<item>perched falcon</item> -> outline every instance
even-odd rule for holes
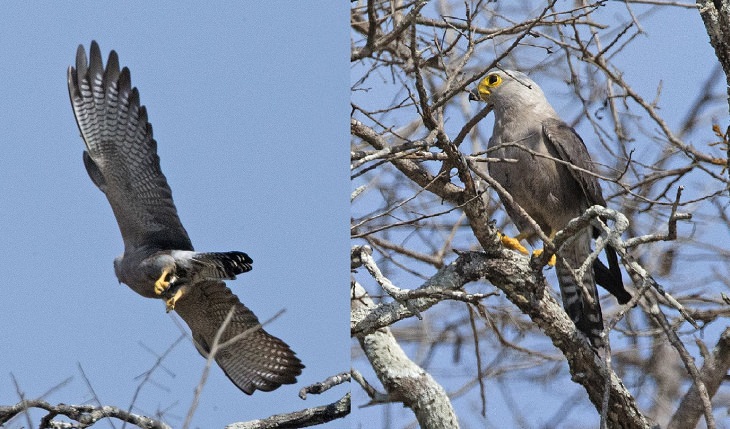
[[[116,217],[125,247],[123,255],[115,258],[114,265],[117,278],[143,297],[165,299],[167,311],[175,310],[190,328],[197,348],[202,355],[207,357],[217,332],[232,310],[232,318],[222,335],[219,344],[247,331],[248,333],[216,353],[215,360],[234,384],[249,395],[256,390],[271,391],[283,384],[293,384],[304,366],[285,342],[265,332],[257,318],[222,282],[252,269],[252,259],[244,252],[203,253],[195,252],[187,233],[179,220],[170,189],[161,168],[151,125],[148,121],[146,109],[141,105],[137,88],[132,88],[129,68],[120,69],[117,53],[111,50],[105,69],[98,44],[92,40],[89,63],[82,45],[78,47],[75,66],[68,69],[68,87],[75,118],[86,146],[83,156],[85,167],[92,181],[106,196]]]
[[[491,158],[517,159],[517,163],[497,162],[488,165],[490,175],[506,189],[515,201],[539,226],[550,237],[566,226],[571,219],[578,217],[593,205],[607,206],[595,176],[553,160],[558,159],[586,171],[596,171],[583,141],[573,128],[564,123],[546,99],[540,87],[522,72],[503,70],[488,73],[480,82],[470,98],[485,101],[492,106],[495,115],[493,133],[488,145]],[[632,297],[624,288],[616,252],[610,245],[605,250],[609,268],[598,259],[580,280],[584,288],[579,287],[571,271],[576,271],[588,258],[591,252],[591,238],[598,236],[598,229],[581,231],[558,250],[556,270],[564,307],[578,329],[588,337],[594,347],[602,347],[603,320],[596,285],[600,284],[613,294],[622,305]],[[520,231],[518,239],[526,239],[532,243],[536,237],[535,231],[517,214],[516,209],[503,201],[506,211]],[[589,296],[585,296],[581,289],[587,291]]]

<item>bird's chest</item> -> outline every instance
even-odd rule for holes
[[[161,298],[160,294],[155,292],[155,284],[161,277],[164,281],[172,271],[174,264],[173,258],[162,252],[149,251],[145,249],[140,249],[130,252],[126,252],[123,256],[115,260],[115,271],[119,281],[125,284],[142,296],[148,298]],[[163,275],[166,269],[168,274]]]
[[[541,128],[534,126],[523,132],[514,132],[511,127],[499,127],[495,124],[495,130],[489,144],[489,157],[499,159],[489,164],[489,173],[523,206],[538,196],[548,197],[555,192],[560,176],[557,163],[549,158],[554,156],[545,144]]]
[[[541,125],[522,127],[522,132],[515,131],[517,124],[507,124],[495,123],[495,130],[489,144],[490,152],[488,157],[502,160],[489,163],[489,174],[507,190],[517,204],[544,228],[555,230],[562,228],[568,220],[581,212],[574,205],[578,203],[578,195],[576,191],[576,184],[567,167],[553,160],[559,157],[554,148],[546,142]]]

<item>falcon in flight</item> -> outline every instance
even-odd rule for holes
[[[606,206],[599,183],[593,174],[595,168],[583,141],[573,128],[563,122],[549,103],[540,87],[522,72],[500,70],[488,73],[480,82],[469,98],[485,101],[492,107],[495,116],[493,133],[488,145],[491,158],[516,159],[517,163],[497,162],[488,164],[490,175],[506,189],[515,201],[539,226],[551,238],[574,218],[578,217],[593,205]],[[624,288],[616,252],[610,245],[605,248],[609,268],[596,258],[592,269],[587,269],[580,280],[575,274],[591,253],[591,239],[600,233],[596,228],[588,228],[580,232],[565,243],[558,251],[556,270],[564,307],[576,326],[590,341],[594,347],[603,347],[603,320],[596,284],[600,284],[615,296],[620,304],[626,304],[632,297]],[[513,247],[519,246],[519,239],[536,240],[536,234],[530,225],[509,202],[502,200],[507,212],[520,231],[516,241],[504,236],[502,242]]]
[[[140,105],[138,89],[132,87],[129,68],[120,69],[116,51],[111,51],[105,69],[98,44],[92,40],[89,62],[83,46],[78,47],[75,67],[68,68],[68,88],[73,111],[86,148],[83,154],[84,165],[92,181],[106,196],[115,215],[124,243],[124,253],[113,261],[117,278],[143,297],[165,299],[167,312],[175,310],[190,328],[196,348],[204,357],[208,356],[217,333],[231,312],[231,317],[220,338],[219,344],[234,340],[216,352],[215,360],[232,382],[246,394],[252,394],[256,390],[271,391],[284,384],[293,384],[304,367],[287,344],[265,331],[252,311],[241,303],[224,282],[252,269],[252,259],[245,253],[236,251],[215,253],[196,252],[177,214],[170,188],[161,169],[154,138],[145,107]]]

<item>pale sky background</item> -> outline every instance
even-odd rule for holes
[[[128,408],[141,376],[181,334],[171,315],[165,314],[163,301],[144,299],[116,281],[112,261],[123,249],[120,233],[106,198],[91,182],[82,164],[83,146],[68,99],[65,70],[73,63],[77,46],[98,40],[105,62],[110,50],[117,50],[122,66],[128,66],[153,125],[163,171],[168,178],[181,219],[198,251],[243,250],[254,259],[254,270],[227,284],[263,322],[284,308],[287,312],[265,328],[291,345],[306,366],[297,384],[249,397],[240,392],[216,365],[205,387],[193,427],[213,427],[334,402],[350,388],[348,384],[303,401],[296,396],[301,387],[349,369],[348,231],[349,195],[348,153],[349,79],[348,4],[344,2],[217,2],[212,6],[167,1],[108,3],[86,1],[69,3],[5,3],[0,18],[0,145],[0,238],[0,297],[0,405],[19,402],[11,374],[27,398],[36,398],[70,376],[73,380],[46,397],[49,402],[77,404],[93,401],[78,365],[82,368],[102,404]],[[133,411],[148,416],[165,409],[166,423],[180,428],[206,362],[186,339],[176,346],[143,388]],[[8,428],[26,427],[26,418],[15,419]],[[342,419],[325,427],[347,427]],[[34,426],[42,414],[34,412]]]

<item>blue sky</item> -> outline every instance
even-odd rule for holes
[[[73,380],[47,397],[48,402],[83,403],[93,398],[77,366],[81,366],[102,403],[127,408],[142,375],[181,333],[161,301],[145,300],[115,280],[112,261],[123,250],[121,237],[107,200],[88,178],[82,162],[83,145],[67,98],[66,69],[73,62],[77,46],[98,40],[105,60],[111,48],[118,52],[122,66],[128,66],[153,124],[163,171],[167,176],[182,221],[197,250],[243,250],[254,258],[254,270],[228,285],[264,321],[283,309],[287,311],[266,328],[289,343],[306,366],[298,384],[269,393],[242,394],[216,366],[206,386],[192,427],[213,427],[332,402],[342,397],[349,385],[303,401],[296,396],[301,387],[349,369],[348,234],[349,193],[348,156],[349,75],[347,3],[269,2],[227,2],[208,7],[170,2],[109,4],[90,1],[32,7],[6,3],[0,22],[0,80],[4,85],[0,102],[0,138],[4,153],[0,160],[0,267],[3,271],[0,329],[4,349],[0,358],[0,405],[19,401],[10,377],[13,373],[26,397],[34,398],[68,377]],[[141,392],[134,411],[146,415],[165,409],[169,425],[181,427],[205,363],[187,339],[176,346]],[[24,427],[25,419],[17,419],[9,427]],[[344,427],[341,420],[326,427]]]

